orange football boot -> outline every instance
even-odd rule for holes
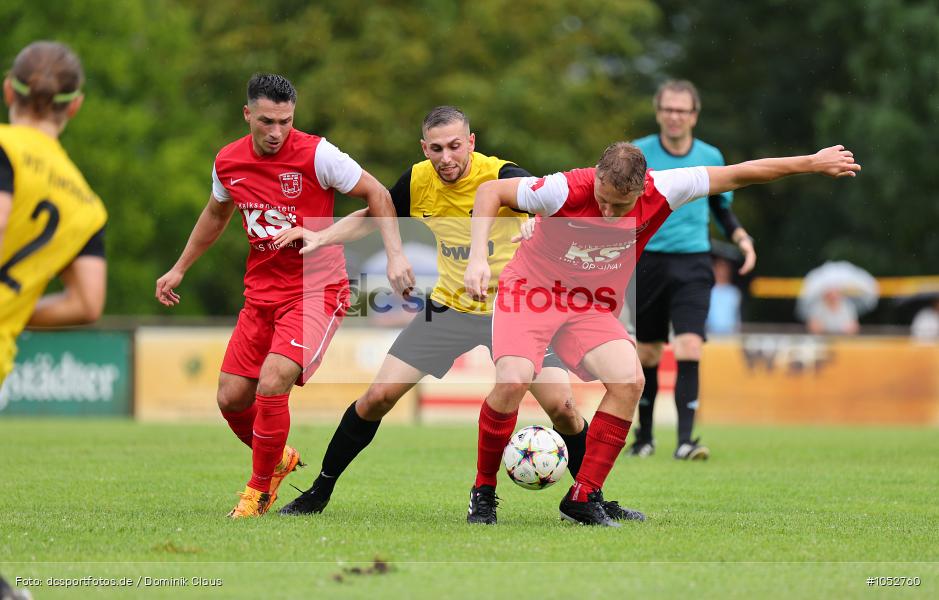
[[[246,486],[245,491],[239,493],[240,499],[237,505],[228,515],[229,518],[234,519],[249,517],[257,517],[262,515],[267,511],[271,504],[271,497],[269,493],[260,491]]]

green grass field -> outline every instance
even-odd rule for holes
[[[0,419],[0,572],[7,578],[40,577],[44,585],[30,587],[35,598],[258,598],[529,597],[533,598],[716,597],[939,597],[939,433],[934,429],[821,428],[703,428],[714,457],[706,463],[681,463],[671,459],[673,430],[659,431],[659,454],[645,460],[620,459],[605,487],[606,496],[646,512],[650,520],[613,530],[578,527],[559,521],[556,507],[569,481],[540,492],[525,491],[502,479],[498,526],[467,526],[464,515],[475,466],[474,426],[384,426],[373,444],[345,474],[325,514],[308,518],[267,517],[231,522],[224,518],[249,475],[249,453],[223,425],[148,425],[119,421],[57,421]],[[332,428],[296,426],[289,439],[313,466],[286,479],[303,488],[311,482]],[[45,578],[86,578],[186,578],[188,586],[50,588]],[[920,585],[898,589],[866,585],[867,577],[920,577]],[[192,578],[221,579],[221,587],[196,586]],[[286,483],[278,507],[296,494]]]

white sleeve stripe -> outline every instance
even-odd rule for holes
[[[519,184],[516,198],[519,208],[526,212],[548,216],[555,214],[566,202],[569,192],[567,180],[563,173],[555,173],[541,178],[531,177],[522,178]]]
[[[355,187],[361,178],[363,170],[360,165],[347,154],[343,152],[323,137],[317,146],[314,161],[314,168],[319,185],[324,189],[334,188],[341,193],[347,193]]]
[[[226,188],[223,185],[218,177],[215,167],[213,163],[212,180],[213,178],[212,187],[212,194],[218,202],[226,202],[230,200],[230,194]]]
[[[708,195],[710,187],[709,176],[705,167],[690,167],[656,171],[652,171],[651,175],[656,188],[666,199],[673,211],[690,201]]]

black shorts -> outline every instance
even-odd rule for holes
[[[432,304],[432,311],[418,313],[408,326],[401,332],[389,350],[389,354],[425,373],[441,378],[450,370],[456,358],[480,345],[485,346],[492,352],[492,339],[491,335],[492,319],[491,315],[481,315],[461,312],[430,300]],[[543,368],[554,367],[566,369],[550,345],[545,352]],[[429,321],[424,315],[433,315]]]
[[[675,254],[652,252],[643,252],[636,269],[636,340],[644,343],[663,342],[668,340],[670,323],[675,334],[694,333],[706,339],[705,324],[709,308],[711,289],[715,283],[710,253]]]

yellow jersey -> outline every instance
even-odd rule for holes
[[[392,191],[398,215],[411,217],[420,220],[430,228],[436,238],[438,278],[431,296],[434,301],[462,312],[480,314],[491,314],[498,278],[504,267],[513,256],[518,244],[509,240],[519,233],[521,223],[528,219],[527,213],[521,213],[502,206],[490,234],[489,249],[489,260],[492,276],[487,301],[477,301],[467,294],[464,285],[464,275],[469,255],[471,235],[470,225],[476,190],[484,182],[506,177],[527,176],[527,172],[508,161],[474,152],[471,159],[470,171],[455,183],[442,182],[429,159],[412,166],[407,190],[409,199],[403,198],[401,193],[406,173]]]
[[[27,324],[37,302],[52,279],[73,261],[93,236],[103,228],[107,219],[105,207],[67,155],[59,141],[32,127],[0,124],[0,147],[12,172],[12,207],[0,249],[0,383],[12,369],[16,350],[15,339]]]

